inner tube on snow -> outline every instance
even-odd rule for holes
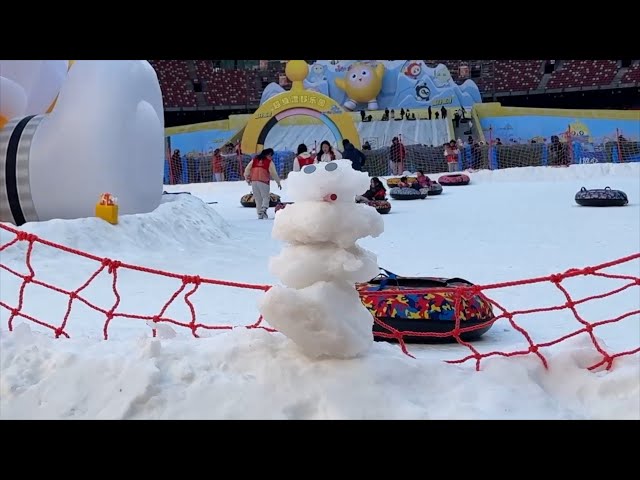
[[[428,188],[428,195],[430,196],[439,195],[442,193],[443,189],[442,185],[436,182],[432,182],[430,186]]]
[[[447,186],[451,186],[468,185],[470,181],[470,177],[464,174],[448,174],[439,177],[438,182],[442,185]]]
[[[251,207],[256,208],[254,197],[252,193],[250,193],[242,196],[240,202],[243,207]],[[271,192],[270,196],[270,200],[269,207],[275,207],[280,201],[280,196]]]
[[[479,293],[474,295],[464,290],[460,298],[459,311],[455,311],[455,293],[457,287],[468,287],[474,285],[469,281],[459,278],[419,277],[401,277],[383,269],[384,273],[368,282],[355,285],[362,303],[375,318],[373,330],[376,340],[397,341],[387,335],[375,335],[376,333],[393,334],[393,329],[402,332],[430,333],[445,334],[441,336],[403,335],[403,341],[410,343],[448,343],[457,341],[452,333],[455,329],[456,315],[460,320],[460,338],[464,341],[476,340],[486,333],[492,326],[495,317],[491,303]]]
[[[393,177],[388,179],[387,180],[387,186],[391,188],[396,187],[400,181],[401,177]],[[408,176],[410,177],[407,177],[407,182],[410,184],[414,182],[417,182],[417,178],[412,176]]]
[[[368,205],[375,208],[380,214],[387,214],[389,213],[391,209],[391,205],[388,201],[384,200],[375,200],[367,202],[367,206]]]
[[[606,207],[613,206],[623,206],[628,204],[628,196],[622,191],[618,190],[614,190],[607,186],[603,189],[594,189],[588,190],[583,186],[580,191],[575,194],[575,202],[582,206]]]
[[[413,188],[403,188],[395,187],[390,189],[389,193],[391,197],[396,200],[409,200],[422,199],[426,198],[428,194],[428,190],[426,189],[417,190]]]

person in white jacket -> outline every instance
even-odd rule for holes
[[[306,144],[300,144],[297,150],[297,154],[293,162],[293,172],[299,172],[304,166],[318,163],[317,156],[309,153]]]
[[[340,151],[333,149],[328,141],[324,140],[321,144],[320,148],[320,152],[319,152],[317,157],[319,162],[328,162],[339,159],[342,159],[342,155]]]

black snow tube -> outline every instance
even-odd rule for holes
[[[628,196],[622,191],[618,190],[614,190],[607,186],[603,189],[594,189],[588,190],[583,186],[580,191],[575,194],[575,202],[582,206],[602,207],[619,206],[623,206],[628,204]]]
[[[391,204],[386,200],[375,200],[367,202],[367,206],[368,205],[375,208],[380,214],[387,214],[390,212],[391,208]]]
[[[396,200],[406,200],[425,199],[429,193],[426,189],[417,190],[413,188],[405,188],[395,187],[390,189],[389,193],[391,197]]]
[[[428,195],[430,196],[439,195],[442,193],[443,189],[442,185],[436,182],[433,182],[428,188]]]

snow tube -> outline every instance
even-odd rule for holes
[[[450,174],[439,177],[438,182],[442,185],[451,186],[464,185],[468,185],[470,181],[470,177],[464,174]]]
[[[367,206],[368,205],[375,208],[380,214],[387,214],[389,213],[391,209],[391,205],[388,201],[384,200],[373,200],[375,201],[371,201],[367,202]]]
[[[479,294],[462,293],[459,311],[455,312],[455,295],[456,287],[468,287],[474,284],[460,278],[418,277],[401,277],[383,269],[384,273],[366,283],[357,284],[356,287],[363,305],[371,312],[375,319],[373,331],[383,333],[393,333],[393,329],[404,332],[438,333],[447,335],[440,337],[433,337],[410,335],[403,336],[403,341],[411,343],[444,343],[457,341],[451,333],[455,328],[456,313],[460,321],[460,338],[464,341],[476,340],[486,333],[493,325],[494,314],[491,303]],[[376,340],[395,340],[375,335]]]
[[[395,187],[390,189],[389,193],[391,197],[396,200],[409,200],[422,199],[426,198],[428,194],[428,190],[426,189],[417,190],[412,188],[403,188]]]
[[[575,202],[582,206],[606,207],[609,206],[623,206],[628,204],[628,198],[626,194],[619,190],[613,190],[608,186],[603,189],[594,189],[588,190],[583,186],[580,191],[575,194]]]
[[[439,195],[442,193],[443,189],[442,185],[436,182],[432,182],[432,183],[428,188],[428,195],[430,196]]]
[[[254,197],[252,192],[241,197],[241,205],[244,207],[251,207],[256,208]],[[270,200],[269,207],[275,207],[280,201],[280,196],[271,192],[270,196]]]
[[[387,180],[387,186],[391,188],[396,187],[400,181],[401,177],[393,177],[388,179]],[[417,178],[412,176],[408,176],[410,177],[407,177],[407,182],[410,184],[416,182],[417,182]]]
[[[293,204],[295,202],[278,202],[276,206],[275,204],[275,212],[277,212],[283,209],[289,204]]]

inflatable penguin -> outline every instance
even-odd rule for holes
[[[156,73],[147,61],[18,61],[0,60],[0,184],[0,221],[21,225],[27,222],[89,217],[95,215],[95,205],[101,194],[108,192],[118,197],[120,214],[146,213],[156,209],[162,198],[164,163],[164,122],[162,96]]]

